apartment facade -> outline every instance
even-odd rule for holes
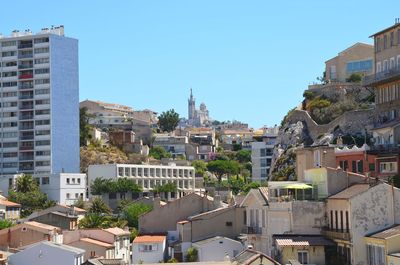
[[[377,123],[383,123],[400,118],[400,21],[397,19],[395,24],[374,34],[370,37],[374,38],[375,54],[374,52],[375,69],[375,73],[364,78],[363,85],[375,88],[376,117]]]
[[[41,191],[47,195],[49,199],[53,200],[61,204],[71,205],[80,199],[86,200],[86,174],[76,173],[58,173],[54,174],[35,174],[34,178],[37,182]],[[16,184],[17,178],[21,176],[21,174],[15,174],[11,175],[0,175],[0,190],[7,196],[9,190],[14,188]]]
[[[357,43],[342,51],[336,56],[332,58],[325,62],[325,71],[326,75],[325,78],[330,82],[346,82],[346,79],[355,73],[363,75],[369,75],[373,73],[373,69],[374,65],[373,61],[374,57],[374,49],[373,45],[362,43]]]
[[[88,171],[88,179],[89,185],[95,178],[102,177],[106,179],[128,178],[132,180],[143,189],[143,192],[149,192],[159,185],[164,185],[168,183],[173,183],[177,186],[178,197],[180,197],[187,193],[193,192],[195,188],[195,171],[194,167],[188,166],[177,166],[171,162],[170,165],[149,165],[127,164],[92,165],[89,166]]]
[[[78,40],[64,36],[64,26],[49,29],[45,28],[36,35],[29,31],[22,32],[14,31],[10,37],[0,37],[0,91],[1,95],[0,118],[1,127],[0,132],[0,174],[28,173],[33,174],[50,174],[64,172],[79,172],[79,111]]]
[[[270,130],[265,133],[260,137],[253,137],[258,141],[251,142],[251,149],[252,171],[252,181],[262,182],[267,180],[270,172],[271,163],[278,131],[276,126],[274,130]]]

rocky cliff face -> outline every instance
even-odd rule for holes
[[[370,137],[370,130],[373,126],[373,119],[374,109],[372,104],[366,100],[371,96],[366,90],[352,86],[347,90],[341,87],[340,91],[334,92],[330,90],[324,91],[325,88],[318,91],[318,96],[331,101],[329,108],[340,108],[343,104],[343,97],[346,97],[346,106],[352,106],[349,110],[345,109],[342,114],[329,122],[324,124],[319,124],[313,119],[305,106],[307,106],[307,102],[303,103],[304,110],[298,109],[294,109],[287,114],[282,123],[280,128],[272,160],[270,180],[292,180],[296,179],[295,172],[295,149],[304,146],[334,144],[338,136],[346,136],[349,140],[348,144],[358,143]]]

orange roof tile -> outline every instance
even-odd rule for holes
[[[2,205],[12,207],[21,207],[21,205],[17,203],[12,202],[7,200],[0,200],[0,205]]]
[[[86,242],[92,244],[93,244],[104,247],[108,248],[112,248],[115,247],[111,244],[101,241],[89,238],[81,238],[80,241]]]
[[[117,227],[115,227],[111,228],[103,229],[103,231],[105,231],[117,236],[126,235],[130,235],[130,232]]]
[[[133,243],[156,243],[162,242],[166,240],[166,236],[152,235],[145,235],[143,236],[139,236],[134,239]]]
[[[29,221],[22,224],[25,224],[36,227],[44,229],[50,231],[52,231],[56,229],[56,230],[60,230],[60,228],[58,227],[53,226],[49,225],[34,221]]]

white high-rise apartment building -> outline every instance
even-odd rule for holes
[[[20,32],[14,31],[10,37],[0,36],[0,175],[4,175],[20,173],[39,174],[58,174],[62,172],[79,173],[79,85],[78,62],[78,40],[70,38],[64,36],[64,26],[47,28],[34,35],[31,31]]]

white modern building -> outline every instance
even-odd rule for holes
[[[35,174],[57,174],[63,172],[79,173],[79,85],[78,62],[78,40],[64,36],[64,26],[45,28],[35,35],[29,29],[23,32],[13,31],[11,36],[5,37],[0,35],[0,92],[1,96],[0,105],[0,175],[24,173]]]
[[[182,193],[193,192],[195,188],[195,171],[194,167],[188,166],[176,166],[173,162],[168,165],[150,165],[128,164],[119,164],[97,165],[90,165],[88,169],[88,177],[89,195],[90,193],[90,183],[95,179],[101,177],[107,179],[116,179],[125,177],[131,179],[142,188],[145,193],[151,191],[155,186],[162,185],[169,183],[174,183],[176,186],[178,191],[178,195],[184,195]]]
[[[41,191],[46,194],[50,200],[53,200],[60,204],[71,205],[81,198],[84,200],[86,199],[86,174],[74,173],[60,173],[56,174],[38,174],[34,175],[34,177],[38,183]],[[17,178],[22,174],[15,174],[13,175],[0,175],[0,189],[6,197],[8,195],[8,190],[15,186]]]
[[[217,236],[199,241],[192,243],[192,247],[196,248],[198,251],[198,261],[203,262],[228,261],[232,259],[244,250],[244,245],[240,242],[226,237]]]
[[[251,143],[251,149],[252,171],[252,181],[262,182],[267,180],[270,173],[270,170],[272,158],[278,131],[278,127],[269,128],[265,129],[265,131],[262,136],[258,137],[254,136],[257,141]]]
[[[132,243],[132,264],[160,263],[164,261],[166,257],[166,236],[154,235],[143,235],[141,236],[137,236]]]
[[[84,257],[85,251],[81,249],[65,245],[59,244],[54,243],[49,241],[43,241],[31,245],[19,252],[9,256],[8,258],[9,264],[16,265],[36,264],[47,265],[51,265],[55,264],[62,265],[80,265],[84,263]]]

